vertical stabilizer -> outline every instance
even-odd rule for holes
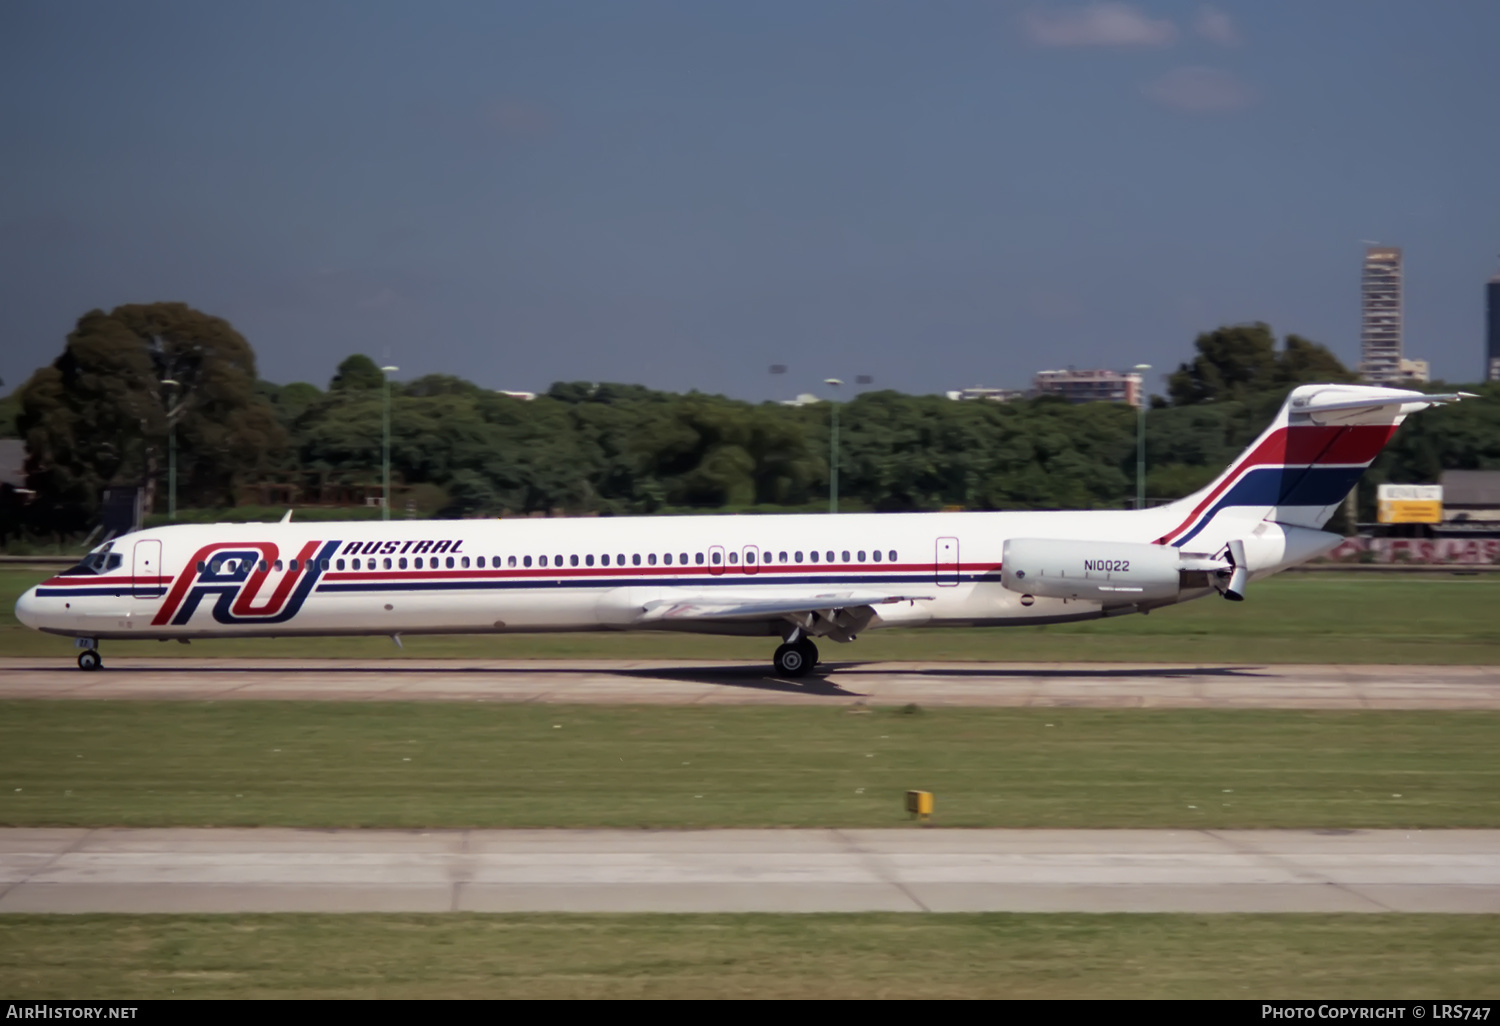
[[[1357,385],[1300,385],[1290,395],[1267,430],[1211,485],[1164,508],[1177,514],[1172,527],[1156,543],[1182,547],[1207,529],[1218,517],[1229,516],[1237,521],[1264,520],[1290,526],[1318,529],[1324,525],[1409,414],[1436,405],[1457,401],[1466,394],[1428,395],[1411,390]]]

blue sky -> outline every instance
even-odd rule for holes
[[[1356,362],[1361,239],[1406,249],[1406,350],[1452,381],[1480,375],[1484,283],[1500,266],[1500,11],[1493,1],[1261,3],[1014,3],[961,0],[326,2],[231,4],[9,0],[0,10],[0,374],[9,389],[56,355],[75,319],[89,308],[172,299],[229,318],[256,346],[264,378],[325,384],[341,357],[360,350],[415,374],[456,373],[493,388],[542,390],[554,380],[614,380],[759,398],[790,396],[829,376],[873,375],[876,385],[923,393],[974,384],[1022,387],[1042,367],[1175,367],[1199,330],[1257,318],[1324,343]]]

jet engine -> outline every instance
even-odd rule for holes
[[[1185,553],[1174,547],[1139,543],[1079,540],[1017,538],[1004,542],[1001,575],[1003,587],[1015,592],[1053,598],[1087,600],[1112,605],[1175,599],[1180,592],[1183,572],[1216,572],[1244,567],[1243,557],[1238,564],[1198,554]],[[1243,595],[1243,581],[1239,579],[1237,592]]]

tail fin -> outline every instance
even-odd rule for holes
[[[1384,387],[1328,384],[1300,386],[1293,390],[1269,427],[1224,473],[1206,488],[1165,508],[1178,515],[1168,520],[1175,525],[1155,543],[1182,546],[1204,530],[1219,514],[1228,512],[1238,520],[1251,519],[1316,529],[1323,527],[1408,414],[1466,397],[1467,393],[1436,395]]]

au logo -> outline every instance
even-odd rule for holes
[[[174,582],[160,610],[153,619],[153,625],[186,625],[205,598],[214,598],[212,617],[221,624],[276,624],[294,618],[321,577],[323,562],[337,552],[341,541],[309,541],[282,570],[276,566],[280,554],[277,545],[269,542],[215,543],[201,548]],[[262,590],[274,579],[269,595],[262,598]]]

